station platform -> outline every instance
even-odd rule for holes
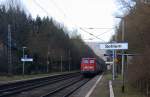
[[[141,93],[137,88],[130,86],[130,84],[126,83],[125,91],[123,94],[122,89],[122,81],[121,76],[116,78],[113,82],[112,79],[112,75],[110,71],[106,72],[101,75],[98,75],[89,82],[83,87],[79,90],[78,89],[78,93],[73,96],[70,97],[147,97],[147,96]]]
[[[110,97],[109,81],[111,78],[111,77],[107,72],[99,75],[98,75],[91,80],[85,85],[78,90],[71,96],[69,97]]]
[[[73,71],[69,72],[57,72],[51,73],[41,74],[27,75],[23,75],[25,76],[21,75],[7,76],[0,76],[0,85],[4,84],[13,83],[20,81],[24,81],[28,80],[37,79],[45,77],[47,77],[59,75],[70,73],[80,72],[78,71]]]

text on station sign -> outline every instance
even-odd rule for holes
[[[103,43],[105,44],[100,44],[100,49],[110,49],[108,50],[115,49],[128,49],[128,43]]]

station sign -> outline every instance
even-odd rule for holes
[[[105,62],[105,64],[113,64],[113,62],[107,62],[109,61]]]
[[[32,62],[33,60],[33,58],[21,58],[21,61],[28,62]]]
[[[128,43],[103,43],[101,44],[100,45],[100,49],[111,50],[123,50],[128,49]]]

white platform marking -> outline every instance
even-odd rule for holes
[[[101,79],[103,74],[98,78],[98,79],[91,89],[90,90],[85,97],[90,97],[90,96],[96,87],[98,83],[99,83]]]
[[[112,86],[112,81],[110,79],[109,83],[110,95],[110,97],[114,97],[114,94]]]

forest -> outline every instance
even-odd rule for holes
[[[0,12],[0,74],[3,75],[12,74],[10,75],[17,74],[22,74],[22,64],[21,59],[23,56],[23,49],[24,51],[24,55],[25,55],[30,58],[33,58],[33,62],[25,62],[25,74],[34,74],[39,73],[54,72],[58,72],[62,67],[62,71],[75,70],[79,70],[80,68],[80,62],[82,57],[98,57],[92,50],[89,46],[84,43],[80,35],[76,34],[78,32],[73,32],[73,35],[69,34],[69,30],[62,24],[59,23],[52,18],[48,17],[40,18],[42,17],[37,16],[35,20],[32,16],[24,10],[24,8],[21,3],[16,2],[19,0],[5,0],[7,1],[2,4],[1,3]],[[10,52],[11,50],[11,54],[10,56]],[[101,60],[103,59],[98,59]]]
[[[118,29],[116,30],[117,34],[117,40],[118,42],[122,42],[122,23],[124,19],[125,40],[126,43],[127,41],[129,45],[129,49],[124,53],[129,54],[137,54],[134,56],[132,56],[127,66],[127,63],[125,67],[127,74],[127,81],[135,87],[136,87],[145,94],[148,95],[149,95],[150,83],[150,56],[149,58],[150,51],[149,46],[150,48],[150,37],[149,39],[150,33],[150,4],[149,0],[128,0],[131,2],[125,2],[125,0],[120,0],[122,1],[121,3],[122,5],[126,10],[123,17],[122,21],[121,21]]]

